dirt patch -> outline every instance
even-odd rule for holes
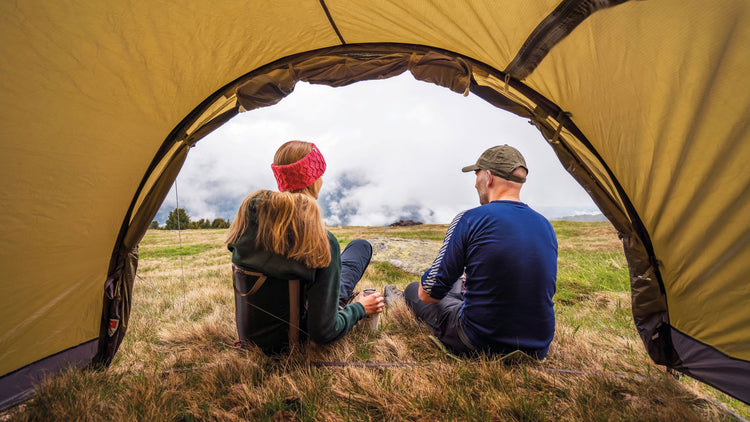
[[[381,237],[369,239],[373,247],[373,261],[388,262],[396,267],[413,274],[421,274],[429,268],[436,257],[443,242],[428,240],[416,240],[399,238]]]

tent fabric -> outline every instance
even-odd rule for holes
[[[35,384],[42,382],[44,377],[64,367],[70,366],[74,367],[87,365],[93,359],[97,352],[98,340],[94,339],[52,355],[5,375],[0,381],[0,409],[4,409],[21,403],[33,397]]]
[[[750,285],[750,165],[750,48],[750,4],[742,0],[711,3],[670,0],[644,2],[543,0],[538,2],[310,1],[281,1],[259,7],[241,1],[150,4],[128,0],[109,5],[33,1],[0,3],[0,190],[0,217],[5,223],[0,243],[0,408],[20,396],[4,387],[35,379],[43,362],[49,368],[89,360],[69,351],[97,343],[96,363],[108,363],[126,333],[130,293],[137,268],[136,248],[192,146],[237,113],[278,103],[300,80],[337,86],[409,72],[418,78],[464,94],[471,92],[534,123],[567,169],[590,194],[621,235],[631,277],[634,322],[652,359],[699,378],[748,403],[750,398]],[[109,329],[112,315],[120,319],[112,336]]]
[[[594,12],[623,3],[629,0],[563,0],[534,30],[521,47],[518,53],[503,72],[516,80],[521,80],[527,77],[543,59],[550,50],[554,46]]]
[[[456,92],[468,94],[471,76],[469,67],[463,60],[446,56],[435,52],[428,52],[424,54],[389,54],[373,58],[371,52],[369,57],[363,58],[335,55],[319,56],[277,69],[249,80],[237,88],[236,96],[241,111],[246,111],[275,104],[293,91],[297,82],[301,81],[332,86],[342,86],[365,80],[389,78],[409,70],[416,79],[445,86]]]

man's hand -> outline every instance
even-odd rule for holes
[[[420,283],[418,291],[418,296],[421,301],[425,303],[436,303],[440,301],[440,299],[437,299],[433,298],[426,293]]]

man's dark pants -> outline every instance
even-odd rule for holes
[[[419,282],[413,282],[406,287],[404,294],[406,304],[414,313],[418,319],[426,323],[438,339],[455,353],[464,354],[470,353],[475,350],[465,333],[462,326],[460,315],[463,304],[462,283],[460,279],[453,285],[451,290],[441,301],[434,303],[423,303],[418,296]]]

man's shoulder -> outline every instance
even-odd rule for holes
[[[489,204],[481,205],[473,208],[467,209],[457,214],[454,218],[452,225],[457,225],[459,222],[471,226],[485,220],[494,220],[498,210],[493,207]]]
[[[547,220],[543,215],[524,202],[508,200],[497,200],[499,201],[494,201],[479,207],[475,208],[478,212],[495,213],[509,213],[513,214],[534,216],[543,219]]]
[[[489,203],[466,210],[459,214],[460,215],[466,216],[466,218],[475,218],[500,214],[503,214],[507,212],[512,208],[514,208],[514,204],[508,203],[508,201],[494,201]],[[529,207],[522,203],[517,203],[527,208]]]
[[[541,214],[525,203],[512,201],[494,201],[489,203],[465,210],[455,216],[452,225],[458,224],[459,220],[468,223],[483,221],[502,221],[506,223],[516,222],[520,218],[527,223],[534,222],[543,225],[551,227],[551,223]]]
[[[553,228],[548,219],[525,203],[513,201],[495,201],[464,211],[465,219],[470,222],[475,221],[494,222],[495,224],[512,225],[518,224],[526,226],[544,227]]]

